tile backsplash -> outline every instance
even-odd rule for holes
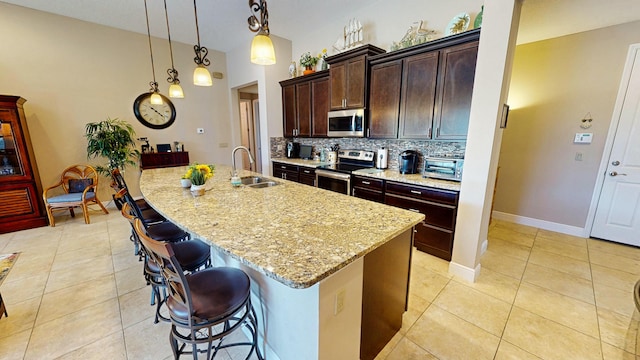
[[[461,141],[456,142],[383,139],[353,138],[296,138],[294,141],[304,145],[313,145],[313,154],[317,154],[322,148],[327,149],[331,146],[338,144],[341,149],[353,149],[375,151],[383,147],[388,149],[389,155],[389,161],[388,165],[390,169],[398,169],[398,157],[401,152],[405,150],[413,150],[418,151],[420,155],[418,170],[422,170],[423,160],[423,156],[450,157],[464,157],[467,142]],[[292,138],[276,137],[270,138],[270,149],[271,157],[285,157],[286,144]]]

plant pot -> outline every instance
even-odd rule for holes
[[[315,71],[312,67],[308,66],[307,66],[303,72],[303,75],[308,75],[314,73]]]
[[[205,185],[194,185],[192,184],[190,188],[191,193],[195,196],[203,196],[205,193]]]
[[[183,188],[187,188],[191,186],[192,184],[190,179],[180,179],[181,181],[181,185]]]

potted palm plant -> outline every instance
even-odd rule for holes
[[[135,166],[141,153],[136,149],[135,132],[132,126],[124,120],[106,118],[107,120],[96,122],[87,123],[85,127],[85,136],[87,139],[87,159],[98,158],[103,158],[107,160],[107,164],[95,166],[96,171],[105,176],[110,176],[112,170],[117,169],[123,171],[128,166]],[[116,205],[120,209],[121,204],[115,200]]]
[[[136,148],[135,136],[135,132],[132,126],[124,120],[106,118],[107,120],[96,122],[87,123],[85,127],[85,136],[87,139],[87,159],[104,157],[108,162],[105,167],[101,165],[95,167],[98,172],[108,177],[112,170],[117,168],[121,170],[130,165],[135,166],[139,157],[140,153]]]

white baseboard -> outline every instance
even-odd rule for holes
[[[482,265],[478,264],[475,269],[464,266],[459,264],[452,261],[449,265],[449,271],[448,269],[449,274],[454,275],[462,279],[471,283],[475,282],[480,273],[481,266]]]
[[[590,237],[587,229],[579,227],[557,223],[547,221],[538,219],[505,213],[493,210],[492,215],[494,219],[512,222],[515,223],[535,227],[546,230],[581,237]]]

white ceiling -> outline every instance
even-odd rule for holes
[[[632,21],[640,20],[640,0],[524,0],[517,43],[526,43]],[[4,2],[100,24],[145,34],[144,1],[137,0],[1,0]],[[197,4],[201,41],[203,45],[225,52],[234,49],[240,44],[249,42],[253,35],[247,28],[247,18],[251,15],[247,0],[200,0]],[[343,13],[357,13],[358,9],[367,6],[373,0],[268,0],[270,29],[273,34],[286,38],[290,38],[287,34],[303,33],[308,26],[309,16],[315,19],[330,18],[337,8]],[[187,43],[196,43],[193,3],[189,0],[167,0],[172,40]],[[148,0],[152,36],[167,38],[163,4],[158,0]]]

